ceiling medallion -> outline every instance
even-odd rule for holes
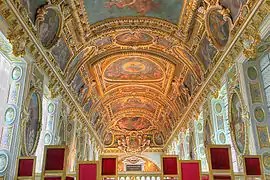
[[[134,31],[136,32],[125,32],[120,34],[116,36],[116,40],[117,44],[127,46],[135,46],[148,45],[153,43],[153,40],[154,38],[146,33],[138,31]]]
[[[38,29],[39,38],[41,43],[45,48],[49,49],[54,45],[55,45],[60,37],[60,36],[62,29],[63,23],[62,16],[57,6],[51,5],[46,5],[38,9],[37,13],[38,13],[37,17],[36,22]]]
[[[230,39],[231,29],[232,25],[232,21],[229,14],[228,10],[225,9],[220,6],[214,6],[209,9],[207,14],[206,15],[206,22],[205,22],[208,35],[210,40],[216,48],[220,50],[224,50]]]

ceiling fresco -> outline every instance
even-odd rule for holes
[[[34,24],[36,19],[37,14],[37,10],[48,1],[44,0],[20,0],[21,4],[25,7],[28,13],[28,15],[30,19]]]
[[[150,129],[151,125],[150,121],[146,119],[143,117],[125,117],[117,121],[115,126],[119,128],[119,129],[123,129],[129,131],[138,131]]]
[[[135,96],[137,97],[125,97],[121,99],[117,99],[117,100],[111,103],[111,109],[113,114],[117,114],[116,113],[121,111],[127,109],[131,108],[144,109],[151,112],[151,113],[155,113],[158,105],[150,99],[143,97]]]
[[[154,39],[151,35],[141,32],[137,31],[133,32],[125,32],[120,34],[115,37],[116,42],[121,45],[133,46],[144,45],[152,44],[152,43]]]
[[[128,152],[140,152],[150,148],[162,148],[178,125],[186,126],[187,120],[183,118],[186,111],[194,105],[193,101],[219,59],[233,39],[241,25],[246,19],[250,11],[245,0],[157,0],[76,0],[65,1],[55,0],[41,1],[21,0],[21,10],[27,14],[24,21],[28,22],[29,29],[33,31],[50,60],[54,65],[57,72],[69,89],[72,95],[81,108],[90,125],[107,148],[118,149]],[[53,13],[59,15],[53,17]]]
[[[221,0],[220,3],[220,4],[226,8],[228,8],[230,10],[230,14],[232,18],[233,22],[235,22],[240,14],[243,6],[246,4],[247,0]]]
[[[91,24],[110,18],[115,18],[125,16],[148,16],[158,18],[177,24],[179,21],[180,15],[184,1],[185,0],[169,0],[171,1],[163,0],[83,0],[85,1],[80,0],[83,4],[84,2],[84,6],[88,15],[88,22]]]
[[[105,68],[104,74],[104,78],[108,81],[161,81],[164,76],[164,74],[162,68],[157,65],[149,60],[134,56],[135,57],[127,57],[120,59],[117,60]]]

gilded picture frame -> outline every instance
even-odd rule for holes
[[[50,49],[57,43],[61,36],[61,34],[63,27],[64,23],[63,21],[63,17],[58,7],[59,6],[48,4],[47,4],[39,8],[37,12],[38,12],[35,24],[36,24],[38,35],[40,41],[44,48],[45,47],[46,49]],[[46,45],[43,44],[41,38],[42,38],[40,34],[41,30],[43,30],[46,28],[40,26],[45,22],[47,14],[48,15],[49,10],[55,11],[55,13],[59,19],[58,18],[58,22],[57,26],[58,26],[56,31],[55,36],[51,41],[51,42]],[[45,34],[49,34],[50,29],[54,29],[52,27],[48,26],[47,31]]]
[[[22,122],[22,134],[21,138],[22,148],[22,154],[26,156],[30,156],[34,154],[37,148],[41,131],[42,117],[42,104],[41,95],[37,89],[33,87],[32,89],[31,87],[29,94],[26,99],[25,101],[23,115],[24,116]],[[29,152],[27,145],[28,144],[27,135],[29,135],[28,131],[29,125],[31,118],[34,109],[30,109],[29,107],[30,105],[33,106],[33,105],[31,102],[34,94],[36,95],[37,99],[37,101],[38,109],[36,109],[37,113],[36,115],[38,115],[37,124],[33,124],[33,125],[35,128],[35,137],[33,144],[33,146]]]
[[[211,7],[207,9],[207,11],[205,15],[205,24],[208,37],[208,38],[213,45],[219,50],[221,51],[225,50],[227,46],[231,39],[231,31],[233,24],[229,14],[227,10],[218,4],[216,5]],[[215,23],[222,25],[226,24],[227,21],[228,25],[227,23],[228,29],[228,34],[214,34],[216,35],[220,35],[219,37],[215,37],[213,32],[222,32],[227,31],[225,30],[220,31],[222,30],[220,29],[216,30],[211,28],[211,20],[214,20],[210,18],[219,17],[211,13],[216,12],[224,18],[218,20],[225,22],[226,23],[217,22]],[[224,42],[222,42],[226,44],[221,44],[221,43],[217,41],[222,41],[222,39],[227,39],[226,43]],[[222,28],[222,26],[219,26],[219,28]],[[228,35],[227,36],[227,37],[224,36]],[[217,20],[219,19],[214,19]],[[223,27],[224,29],[224,26]],[[219,38],[221,39],[218,39]]]
[[[232,138],[233,145],[236,147],[235,149],[238,155],[242,155],[247,154],[248,150],[248,124],[247,119],[244,119],[243,117],[245,112],[244,105],[240,90],[237,88],[232,88],[231,90],[230,88],[229,99],[229,106],[228,104],[229,111],[228,109],[229,114],[230,130]],[[236,132],[237,132],[241,133],[239,129],[237,130],[234,124],[236,120],[234,118],[236,117],[231,114],[237,114],[232,111],[233,107],[233,100],[234,96],[238,98],[239,102],[238,107],[239,109],[237,110],[241,112],[238,113],[238,119],[242,121],[243,124],[239,128],[243,131],[241,135],[239,133],[237,136]],[[242,148],[242,152],[239,148],[237,140],[239,138],[236,138],[242,136],[244,133],[244,143]]]

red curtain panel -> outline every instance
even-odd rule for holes
[[[116,174],[116,158],[103,158],[102,161],[102,175],[104,175],[115,176]]]
[[[58,170],[60,171],[64,169],[64,162],[65,152],[65,148],[54,148],[56,149],[51,148],[49,149],[47,149],[46,162],[45,166],[45,170]]]
[[[178,161],[176,157],[163,157],[163,174],[166,175],[178,175],[177,162]]]
[[[258,158],[250,158],[246,157],[245,159],[246,173],[248,175],[261,175],[260,163],[260,159]]]
[[[185,163],[181,162],[181,170],[182,180],[200,180],[200,167],[199,163],[193,162]]]
[[[32,159],[20,159],[19,162],[18,175],[19,177],[28,176],[32,176],[32,174],[34,166],[34,160]]]
[[[229,149],[227,148],[211,148],[210,151],[211,155],[211,159],[212,169],[215,170],[230,170],[230,166],[229,153]]]
[[[95,164],[80,164],[79,167],[79,180],[98,180],[96,179],[97,175],[97,165]]]

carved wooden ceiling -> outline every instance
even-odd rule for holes
[[[119,0],[53,0],[49,1],[41,0],[15,0],[30,30],[34,32],[47,54],[52,58],[56,68],[67,84],[102,141],[109,148],[124,147],[133,143],[133,150],[137,147],[162,147],[178,124],[182,121],[182,116],[213,67],[239,28],[240,24],[244,22],[253,4],[248,3],[244,0]]]

